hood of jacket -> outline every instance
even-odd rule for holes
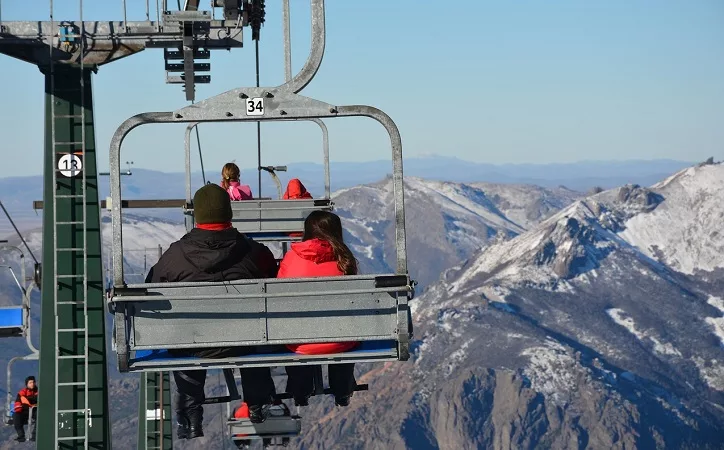
[[[329,242],[315,238],[310,240],[292,244],[291,249],[301,258],[318,264],[335,261],[335,257],[333,248]]]
[[[300,180],[295,178],[289,181],[287,188],[283,196],[283,199],[310,199],[313,197],[307,191],[305,187]]]

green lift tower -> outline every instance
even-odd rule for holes
[[[194,100],[196,83],[209,83],[210,75],[196,75],[210,70],[210,64],[195,61],[210,58],[210,50],[241,48],[243,33],[234,31],[251,24],[258,32],[258,18],[263,16],[263,0],[215,0],[210,11],[198,11],[198,1],[187,0],[182,10],[170,11],[165,0],[156,12],[156,20],[151,20],[150,1],[146,0],[146,21],[83,21],[83,0],[78,0],[78,21],[56,21],[53,14],[53,0],[49,0],[49,21],[0,21],[0,53],[34,64],[45,75],[45,129],[42,263],[36,267],[36,280],[41,288],[41,320],[39,384],[42,388],[38,418],[38,449],[111,449],[105,321],[106,317],[102,263],[100,209],[94,128],[92,77],[100,66],[149,48],[163,48],[167,83],[183,84],[187,100]],[[170,409],[168,394],[168,375],[159,373],[144,376],[140,421],[147,417],[147,399],[158,406],[152,411]],[[150,428],[138,427],[145,448],[171,448],[170,437],[170,414],[159,414]],[[122,2],[125,17],[127,2]]]

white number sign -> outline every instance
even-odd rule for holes
[[[248,98],[246,101],[246,116],[260,116],[264,115],[264,98]]]
[[[75,177],[79,175],[82,171],[82,161],[80,157],[76,155],[72,154],[66,154],[61,157],[58,161],[58,169],[61,175],[68,177]]]

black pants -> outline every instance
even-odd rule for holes
[[[174,405],[177,416],[201,421],[203,416],[203,406],[205,399],[204,389],[206,376],[206,370],[195,370],[191,371],[174,371],[173,374],[176,385],[176,393]],[[251,406],[269,403],[271,398],[275,393],[275,387],[269,368],[251,368],[247,369],[240,369],[242,389],[244,401]],[[220,358],[241,356],[252,353],[256,350],[250,347],[235,347],[222,349],[189,349],[168,351],[175,356],[192,356],[212,358]]]
[[[301,366],[287,366],[286,371],[288,376],[286,390],[295,397],[309,397],[314,391],[314,370],[320,366],[306,365]],[[354,392],[356,385],[356,381],[354,375],[354,364],[328,364],[329,383],[332,394],[337,398],[348,396]]]
[[[13,424],[17,434],[17,438],[25,438],[25,426],[28,422],[31,415],[28,411],[24,411],[20,413],[15,413],[13,416]],[[35,439],[36,435],[36,428],[37,408],[32,408],[32,417],[30,421],[30,428],[31,438]]]

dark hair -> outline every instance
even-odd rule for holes
[[[305,219],[303,239],[304,241],[316,238],[322,240],[329,242],[332,246],[339,270],[346,275],[356,275],[358,271],[357,261],[351,251],[344,242],[341,222],[340,218],[336,214],[325,211],[314,211]]]

